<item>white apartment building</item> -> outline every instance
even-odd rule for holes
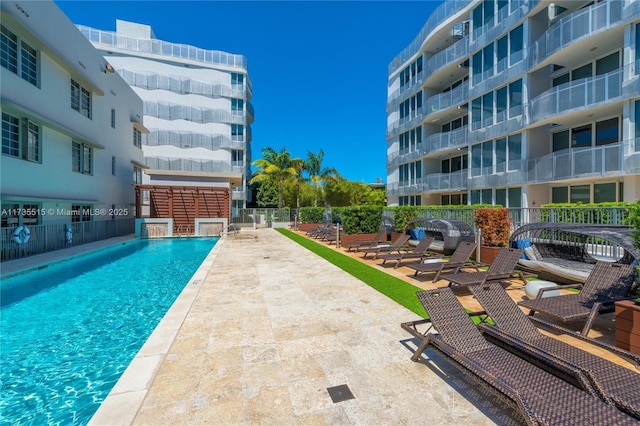
[[[509,208],[533,207],[552,202],[579,202],[634,201],[640,198],[640,0],[598,1],[562,0],[446,0],[433,12],[416,38],[389,65],[387,112],[387,194],[390,205],[500,204]]]
[[[2,152],[0,168],[0,193],[3,249],[13,244],[10,233],[18,226],[31,227],[31,244],[43,243],[46,238],[62,241],[65,232],[47,235],[36,230],[48,225],[82,223],[127,218],[133,223],[135,204],[134,178],[143,166],[143,154],[136,135],[146,131],[142,124],[143,102],[123,79],[113,70],[101,54],[95,49],[52,1],[2,1],[0,5],[1,14],[0,53],[0,105],[2,125]]]
[[[150,26],[118,20],[115,33],[81,26],[77,26],[144,101],[144,122],[150,133],[142,136],[141,140],[146,168],[139,182],[145,185],[211,188],[228,188],[231,194],[231,209],[244,208],[249,196],[251,123],[254,119],[253,107],[250,102],[252,91],[247,69],[247,59],[243,56],[158,40]],[[148,209],[148,193],[144,192],[143,209]]]

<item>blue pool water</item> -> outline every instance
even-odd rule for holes
[[[83,425],[87,423],[216,242],[218,238],[190,239],[167,239],[137,240],[59,264],[3,280],[0,287],[0,423],[26,425]]]

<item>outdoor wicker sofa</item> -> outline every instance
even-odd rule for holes
[[[589,382],[584,380],[580,382],[580,388],[486,340],[480,332],[449,287],[416,293],[428,315],[430,321],[437,334],[429,332],[419,334],[414,327],[417,322],[402,323],[402,328],[421,340],[420,345],[411,357],[412,361],[418,361],[423,352],[428,348],[435,350],[454,366],[516,408],[528,425],[536,425],[637,425],[637,420],[618,410],[600,399]],[[582,379],[576,370],[578,381]],[[571,366],[566,366],[566,370],[571,370]]]
[[[575,367],[591,384],[604,401],[612,401],[619,409],[640,420],[640,374],[598,356],[557,339],[542,334],[498,283],[470,287],[470,290],[495,325],[480,324],[481,331],[508,349],[527,359],[544,360],[546,365],[550,365],[562,372],[567,363]],[[611,345],[609,350],[638,362],[640,357]]]
[[[640,251],[634,245],[634,240],[632,236],[633,229],[626,226],[537,222],[524,225],[515,230],[510,238],[511,246],[525,250],[525,255],[519,262],[519,266],[526,271],[534,272],[541,278],[556,282],[568,283],[585,282],[592,268],[598,260],[606,260],[624,264],[629,264],[640,261]]]

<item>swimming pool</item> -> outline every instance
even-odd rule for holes
[[[2,309],[0,317],[0,365],[0,424],[86,424],[215,244],[217,238],[137,240],[35,271],[2,280],[0,302]]]

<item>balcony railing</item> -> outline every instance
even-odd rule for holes
[[[468,141],[469,131],[468,126],[463,126],[459,128],[448,132],[435,133],[431,135],[424,140],[422,144],[422,155],[436,154],[440,151],[450,149],[465,147],[468,145]]]
[[[183,158],[177,159],[172,159],[157,157],[145,157],[145,164],[151,169],[169,171],[198,172],[219,173],[236,173],[243,174],[247,171],[245,167],[234,167],[228,161],[212,160],[188,159]]]
[[[501,8],[496,13],[495,19],[490,23],[484,25],[473,32],[473,37],[469,43],[469,47],[470,51],[474,51],[497,39],[497,37],[513,27],[539,4],[541,0],[523,0],[518,2],[512,2],[512,4]],[[514,11],[509,9],[515,5],[519,5]]]
[[[444,2],[434,10],[425,23],[419,33],[411,43],[411,44],[402,50],[400,54],[396,56],[388,66],[389,75],[398,69],[411,57],[416,54],[431,33],[443,22],[459,12],[474,0],[449,0]]]
[[[629,74],[631,65],[605,74],[561,84],[545,92],[531,100],[531,123],[551,117],[577,110],[591,107],[598,104],[624,100],[638,96],[640,92],[640,86],[637,75],[625,82],[625,74]]]
[[[594,147],[568,149],[556,152],[537,158],[528,160],[528,183],[537,183],[587,177],[607,176],[637,173],[640,163],[640,152],[635,151],[636,145],[636,139],[612,144]]]
[[[182,148],[203,148],[211,150],[226,149],[246,149],[246,143],[242,140],[233,140],[227,135],[204,134],[185,131],[186,132],[159,130],[152,129],[150,133],[143,136],[143,145],[154,146],[170,145]]]
[[[248,66],[248,60],[243,56],[215,50],[207,50],[188,45],[172,43],[154,39],[140,39],[118,34],[114,32],[103,31],[80,25],[77,25],[78,28],[86,38],[94,44],[103,47],[115,47],[120,49],[143,53],[148,53],[190,60],[210,64],[221,65],[246,69]]]
[[[586,8],[577,11],[559,20],[548,29],[532,46],[532,66],[540,63],[556,52],[583,38],[635,20],[640,16],[640,8],[637,4],[628,6],[623,12],[624,1],[616,1],[601,2]]]
[[[426,74],[426,80],[436,71],[448,65],[455,65],[469,54],[468,37],[465,37],[443,50],[435,54],[428,59],[425,64]]]
[[[468,102],[469,96],[469,82],[465,81],[464,83],[452,90],[429,97],[425,103],[426,107],[425,116],[429,116],[431,114]]]
[[[400,133],[410,129],[421,123],[423,119],[423,106],[413,111],[408,115],[393,122],[389,127],[387,133],[387,138],[390,138]]]
[[[403,86],[395,90],[392,94],[388,96],[387,105],[387,111],[394,105],[398,103],[401,98],[408,96],[413,93],[416,89],[420,88],[424,82],[426,72],[424,69],[419,73],[406,84]]]
[[[194,94],[214,98],[224,97],[233,98],[247,99],[247,90],[240,86],[227,84],[222,82],[214,83],[206,82],[192,79],[180,78],[154,73],[146,73],[142,74],[137,72],[121,68],[116,68],[117,72],[129,85],[149,90],[164,90],[179,94]]]
[[[145,116],[150,116],[166,120],[176,120],[180,119],[198,123],[226,123],[243,124],[247,121],[243,111],[231,111],[223,109],[215,109],[200,107],[194,107],[183,105],[170,104],[162,102],[144,101],[144,112]]]

